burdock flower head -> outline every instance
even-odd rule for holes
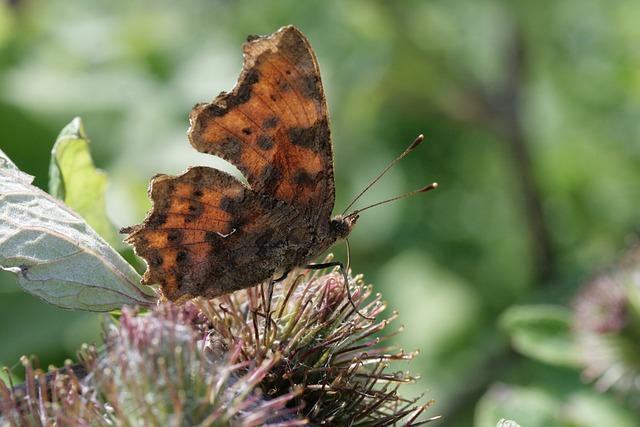
[[[44,375],[26,362],[27,380],[24,386],[11,388],[0,383],[0,405],[5,421],[19,425],[29,423],[77,425],[270,425],[289,426],[309,424],[358,425],[418,425],[436,418],[418,420],[431,402],[421,404],[398,395],[398,387],[415,379],[402,371],[389,371],[391,362],[409,360],[416,354],[395,350],[381,343],[391,336],[384,331],[397,314],[378,320],[385,307],[378,294],[365,303],[371,292],[360,277],[349,278],[352,299],[362,315],[358,314],[349,301],[342,276],[334,272],[314,272],[302,271],[273,286],[264,285],[212,300],[199,299],[184,306],[162,305],[149,312],[126,310],[106,328],[104,348],[87,347],[81,351],[82,365]]]
[[[33,368],[28,360],[24,360],[27,380],[23,386],[10,389],[0,382],[0,409],[7,425],[69,425],[73,426],[154,425],[160,426],[179,425],[225,426],[232,424],[251,426],[267,425],[292,426],[304,424],[295,413],[297,408],[284,406],[300,392],[295,388],[276,399],[265,399],[256,387],[279,360],[279,354],[259,363],[239,360],[240,343],[220,357],[213,359],[203,352],[197,312],[191,308],[163,305],[151,312],[143,314],[133,310],[124,310],[118,322],[109,326],[106,332],[105,347],[101,352],[92,347],[86,347],[80,353],[82,364],[52,371],[47,375]]]
[[[640,250],[636,247],[613,271],[597,278],[585,286],[574,301],[574,328],[580,345],[584,363],[583,376],[589,381],[595,381],[596,388],[602,391],[613,389],[627,396],[633,401],[640,404],[640,263]]]
[[[324,274],[308,273],[293,274],[283,283],[272,290],[266,286],[249,289],[217,300],[197,302],[211,323],[210,339],[227,349],[240,342],[244,343],[240,358],[244,360],[264,361],[276,354],[283,354],[260,385],[268,396],[281,396],[293,387],[302,387],[302,393],[293,400],[305,406],[300,412],[313,423],[323,422],[344,425],[355,422],[387,425],[404,420],[409,426],[429,405],[416,405],[416,400],[403,398],[397,392],[400,385],[415,381],[414,377],[402,372],[388,372],[390,362],[411,359],[416,355],[380,345],[391,334],[381,335],[389,323],[397,317],[397,312],[381,320],[376,320],[386,308],[378,294],[368,304],[364,302],[372,291],[364,285],[360,276],[350,279],[353,299],[364,317],[355,312],[348,299],[342,276],[334,272]]]

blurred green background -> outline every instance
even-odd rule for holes
[[[161,1],[1,0],[0,5],[0,146],[20,168],[36,177],[35,183],[46,189],[50,150],[58,131],[76,115],[83,116],[96,164],[111,175],[108,210],[118,227],[140,222],[149,206],[146,196],[147,181],[157,172],[176,174],[193,164],[220,166],[222,162],[194,151],[186,141],[187,116],[194,103],[208,101],[233,86],[241,65],[241,45],[248,34],[267,34],[286,24],[295,24],[308,36],[318,56],[331,115],[336,171],[336,212],[340,212],[359,190],[418,134],[425,133],[427,142],[392,171],[364,198],[361,206],[438,180],[440,190],[366,212],[351,238],[353,270],[366,276],[400,314],[406,331],[397,338],[406,350],[421,349],[419,358],[405,368],[423,375],[412,389],[438,401],[431,414],[444,414],[447,425],[484,425],[477,402],[495,382],[514,383],[559,400],[563,390],[583,387],[576,372],[548,368],[512,354],[495,320],[510,304],[534,302],[567,303],[577,286],[617,257],[640,225],[640,211],[636,207],[640,194],[640,5],[637,0],[484,1],[471,0],[339,1]],[[81,342],[99,341],[100,320],[98,315],[60,311],[21,291],[8,273],[0,274],[0,365],[15,366],[21,354],[36,354],[44,366],[72,357]],[[343,258],[343,247],[334,249]]]

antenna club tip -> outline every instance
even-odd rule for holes
[[[427,192],[438,188],[439,184],[435,182],[426,186],[419,190],[419,192]]]
[[[412,151],[424,141],[424,136],[425,135],[421,134],[416,137],[416,138],[408,148],[407,152],[408,151]]]

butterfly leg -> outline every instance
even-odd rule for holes
[[[275,283],[280,280],[275,280],[271,279],[273,280],[269,280],[267,296],[266,300],[265,313],[264,339],[266,343],[270,327],[271,319],[271,302]]]
[[[266,300],[264,306],[266,308],[265,315],[265,319],[266,317],[265,323],[264,334],[266,339],[268,333],[270,328],[271,318],[271,303],[273,295],[274,285],[286,279],[291,270],[285,272],[279,277],[274,279],[270,279],[269,281]],[[264,293],[263,298],[264,300]]]
[[[332,262],[313,264],[306,265],[305,268],[309,269],[318,270],[324,269],[332,267],[338,267],[343,277],[344,283],[345,288],[347,293],[348,299],[353,308],[358,315],[366,319],[374,321],[375,317],[366,316],[359,311],[352,298],[348,283],[348,278],[346,270],[342,262],[338,261],[332,261]]]

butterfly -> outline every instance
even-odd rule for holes
[[[222,171],[207,167],[192,167],[180,176],[156,175],[150,182],[149,193],[153,206],[143,223],[122,229],[137,254],[146,260],[148,267],[142,279],[143,285],[159,284],[164,298],[180,302],[196,296],[211,298],[256,285],[284,274],[299,266],[306,266],[334,244],[350,234],[362,210],[331,217],[335,200],[332,146],[326,102],[316,57],[306,37],[294,26],[286,26],[269,36],[250,36],[243,47],[244,57],[241,75],[230,93],[222,92],[210,103],[196,104],[190,115],[189,142],[198,151],[220,157],[237,166],[249,185]],[[415,148],[423,139],[419,137],[400,157]],[[415,192],[432,189],[432,185]]]

